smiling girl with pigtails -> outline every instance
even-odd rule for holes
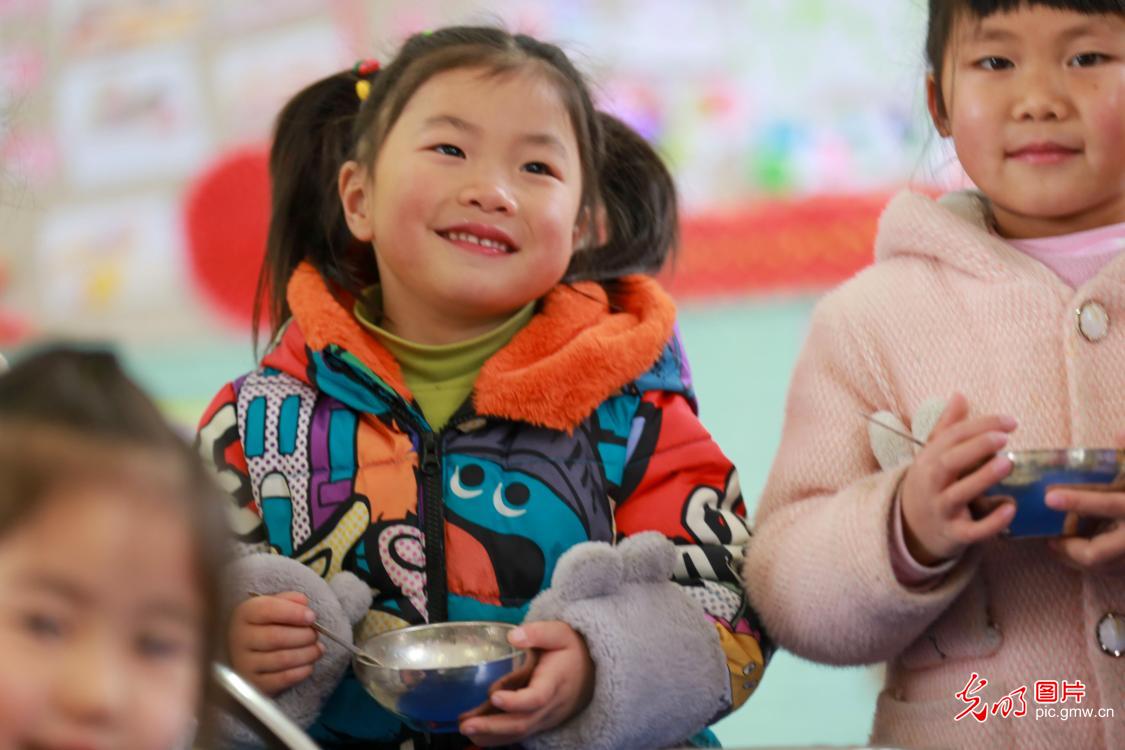
[[[707,725],[743,703],[759,682],[768,653],[737,579],[741,545],[749,537],[736,472],[698,420],[690,375],[675,328],[673,303],[653,279],[677,240],[676,196],[672,180],[654,151],[626,125],[596,110],[581,76],[558,47],[491,28],[457,27],[411,37],[389,65],[364,64],[316,83],[299,93],[281,112],[271,156],[273,208],[259,301],[268,313],[274,341],[257,370],[225,386],[202,419],[200,447],[234,497],[233,518],[245,553],[228,577],[235,593],[229,646],[232,665],[302,722],[327,747],[469,746],[621,748],[713,743]],[[494,692],[489,711],[463,716],[455,735],[425,736],[402,724],[366,695],[335,645],[319,644],[309,622],[336,612],[358,641],[394,628],[448,619],[519,622],[512,644],[541,652],[527,687]]]

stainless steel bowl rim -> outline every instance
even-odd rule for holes
[[[1125,450],[1110,448],[1067,448],[1059,449],[1005,450],[1000,454],[1019,464],[1031,463],[1035,464],[1054,465],[1094,461],[1112,461],[1118,463],[1125,463]]]
[[[428,631],[468,626],[486,626],[508,631],[514,630],[518,625],[495,621],[466,620],[462,621],[450,621],[439,623],[425,623],[409,627],[392,629],[373,636],[358,646],[364,651],[369,643],[384,637],[408,635],[413,632]],[[527,650],[513,646],[509,643],[510,652],[497,658],[465,665],[451,667],[447,666],[435,667],[415,667],[388,665],[364,665],[368,670],[377,669],[395,672],[448,672],[456,670],[472,670],[500,663],[518,656],[521,652],[526,654]],[[353,662],[359,657],[353,657]]]

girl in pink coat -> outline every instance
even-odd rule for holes
[[[1048,539],[1008,536],[1017,508],[1005,501],[983,516],[971,512],[971,503],[1013,470],[1002,449],[1121,446],[1125,418],[1125,1],[1113,0],[930,0],[929,108],[940,135],[951,138],[962,165],[979,190],[936,200],[907,192],[894,199],[881,219],[874,265],[820,301],[792,383],[781,446],[759,506],[756,534],[748,547],[744,580],[753,603],[777,643],[804,657],[832,664],[887,663],[885,688],[878,699],[872,742],[907,747],[1123,748],[1125,732],[1125,493],[1052,489],[1045,504],[1099,521],[1097,534]]]

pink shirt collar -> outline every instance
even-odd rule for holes
[[[1007,240],[1013,247],[1044,264],[1072,287],[1077,288],[1093,277],[1109,262],[1125,249],[1125,222],[1060,236],[1014,240]]]

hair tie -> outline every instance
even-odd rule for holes
[[[376,59],[371,58],[363,60],[357,61],[353,68],[356,75],[360,77],[355,86],[357,97],[362,101],[366,101],[371,91],[371,82],[365,78],[376,72],[380,69],[380,62]]]
[[[365,77],[377,72],[380,68],[380,63],[377,59],[371,58],[356,61],[354,68],[355,73],[360,76]]]

